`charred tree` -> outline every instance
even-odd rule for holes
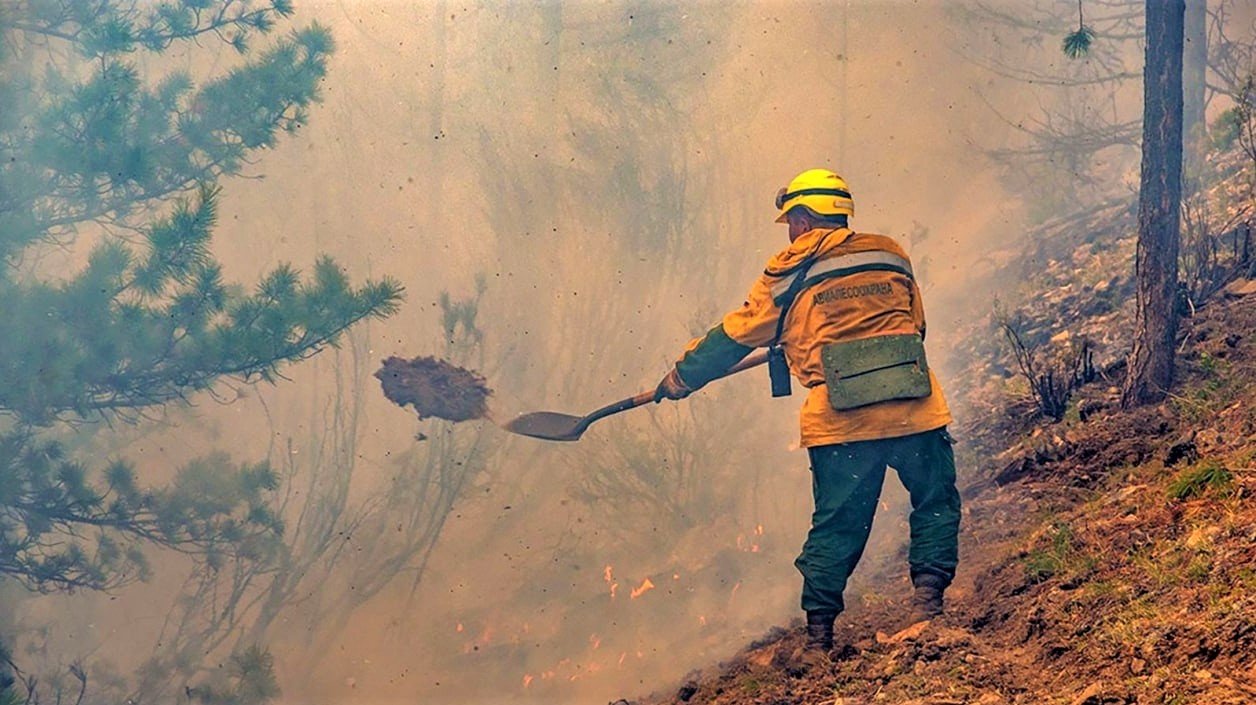
[[[1143,134],[1136,263],[1137,303],[1134,343],[1122,397],[1122,406],[1131,407],[1160,400],[1172,383],[1174,368],[1174,343],[1177,326],[1176,295],[1178,284],[1178,261],[1182,183],[1183,73],[1184,0],[1148,0],[1146,7],[1146,32]]]
[[[1208,11],[1207,0],[1186,0],[1184,27],[1183,82],[1183,109],[1184,168],[1188,195],[1198,189],[1203,174],[1206,130],[1205,112],[1207,103],[1206,80],[1208,61],[1207,16]]]

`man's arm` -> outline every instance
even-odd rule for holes
[[[672,372],[660,384],[656,392],[656,401],[664,398],[679,399],[719,377],[757,347],[768,345],[775,334],[780,309],[772,299],[768,277],[762,275],[755,283],[742,306],[726,315],[720,323],[708,331],[704,336],[691,341]]]

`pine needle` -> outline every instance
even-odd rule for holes
[[[1077,30],[1068,34],[1063,40],[1062,45],[1062,49],[1065,55],[1072,59],[1077,59],[1086,55],[1089,51],[1095,33],[1088,27],[1084,25],[1080,25]]]

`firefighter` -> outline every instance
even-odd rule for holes
[[[777,194],[778,223],[788,223],[789,245],[771,258],[741,307],[729,313],[703,336],[691,342],[678,362],[656,388],[655,401],[684,398],[717,377],[757,347],[768,347],[774,397],[789,393],[789,373],[808,390],[801,411],[801,443],[809,452],[815,506],[810,530],[795,564],[803,578],[801,605],[806,614],[808,653],[827,655],[832,648],[834,619],[844,610],[843,590],[865,547],[887,467],[894,467],[911,499],[909,566],[914,589],[910,617],[915,623],[941,614],[944,592],[954,575],[958,557],[957,537],[960,513],[951,438],[946,429],[951,417],[938,381],[927,365],[923,345],[926,328],[921,296],[907,253],[889,236],[856,232],[848,226],[855,209],[847,183],[833,171],[813,168],[800,174]]]

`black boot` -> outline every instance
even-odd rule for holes
[[[807,616],[806,637],[804,644],[795,649],[785,664],[785,670],[790,677],[798,678],[810,672],[822,672],[833,667],[833,662],[830,654],[834,641],[834,622],[836,615],[831,613],[820,613],[808,612]]]
[[[944,607],[943,593],[950,582],[943,577],[932,573],[920,573],[913,576],[914,592],[911,601],[911,622],[915,623],[932,619],[941,615]]]
[[[832,650],[834,642],[834,628],[835,614],[807,612],[807,636],[806,647],[810,649],[819,650],[826,653]]]

